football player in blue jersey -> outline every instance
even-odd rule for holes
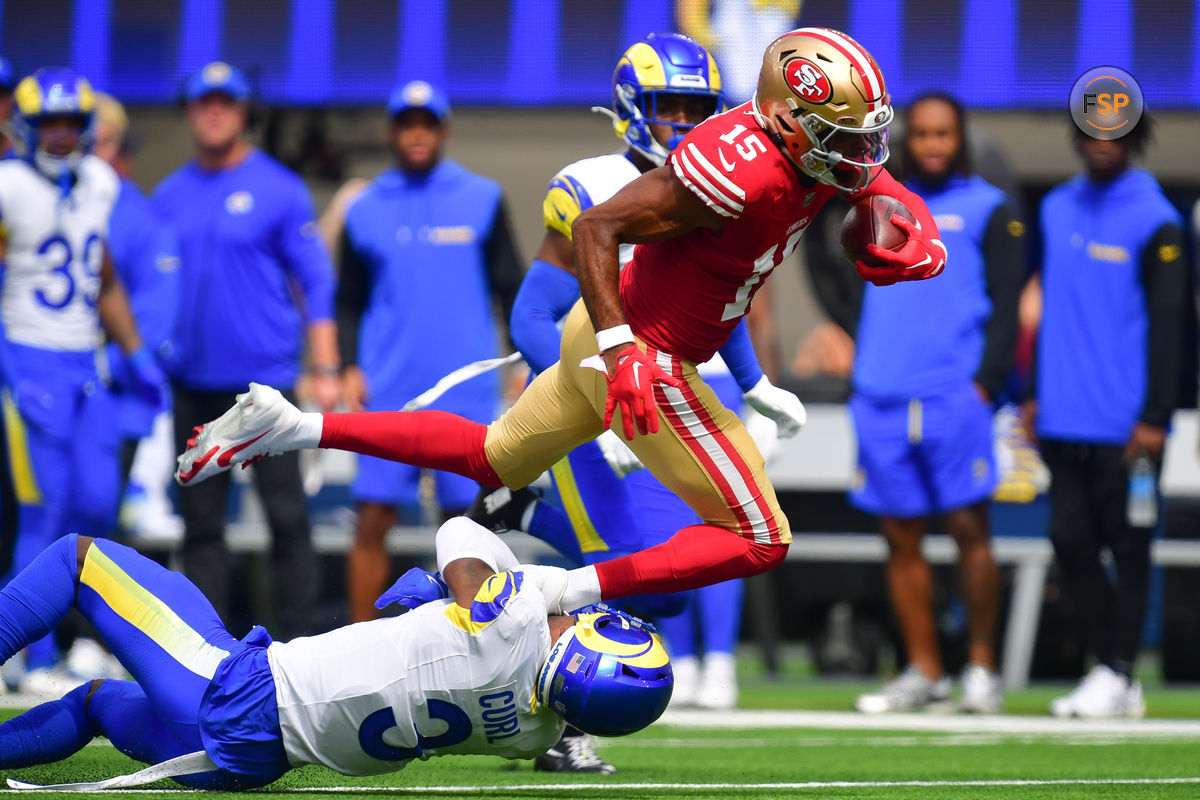
[[[521,564],[497,536],[461,516],[442,525],[436,536],[438,575],[412,569],[378,600],[381,607],[395,603],[412,609],[399,616],[344,627],[321,635],[277,643],[261,626],[239,641],[227,631],[211,605],[192,583],[123,545],[73,534],[59,538],[0,593],[0,662],[49,629],[74,606],[93,623],[136,680],[93,680],[0,725],[0,770],[63,760],[102,734],[123,754],[155,766],[133,774],[91,783],[51,787],[90,790],[134,786],[169,777],[191,788],[244,789],[267,785],[295,766],[317,763],[347,775],[369,775],[398,771],[414,760],[459,753],[529,759],[557,740],[566,722],[604,736],[626,735],[650,725],[666,708],[673,682],[669,659],[658,635],[638,620],[603,607],[569,616],[547,613],[556,580],[552,568]]]
[[[64,530],[101,535],[111,531],[117,497],[116,429],[94,421],[111,417],[108,394],[101,390],[95,362],[95,342],[101,325],[125,356],[132,388],[150,402],[160,402],[165,389],[163,374],[139,335],[124,289],[114,269],[108,244],[110,218],[120,185],[114,170],[90,153],[96,96],[85,78],[65,68],[43,68],[20,82],[15,91],[16,127],[22,148],[21,158],[0,161],[0,216],[4,223],[0,254],[5,263],[0,309],[6,377],[3,399],[8,451],[20,510],[13,571],[20,571]],[[55,691],[53,667],[58,658],[52,637],[31,644],[23,686],[31,690]]]
[[[625,152],[584,159],[565,167],[552,180],[542,208],[547,231],[518,294],[510,325],[514,342],[534,371],[543,371],[559,359],[559,321],[580,297],[571,232],[574,221],[581,212],[606,200],[638,176],[661,165],[689,130],[724,107],[720,73],[713,57],[692,39],[678,34],[652,34],[626,50],[614,71],[612,109],[595,109],[612,118],[615,131],[626,146]],[[698,522],[697,514],[648,472],[614,431],[608,429],[596,440],[578,448],[551,470],[565,512],[539,500],[533,490],[484,490],[469,515],[495,530],[520,529],[548,542],[577,566],[605,561],[664,542],[680,528]],[[699,368],[727,408],[739,409],[744,398],[780,424],[785,433],[795,433],[804,420],[804,408],[795,396],[770,384],[760,368],[744,323],[720,350],[720,357]],[[569,728],[562,741],[536,762],[541,770],[612,773],[616,770],[596,756],[587,737]],[[622,606],[659,622],[682,613],[690,593],[640,595],[621,601]],[[707,604],[727,614],[740,610],[740,584],[732,581],[698,590],[712,595]],[[633,245],[621,245],[622,265],[632,256]]]

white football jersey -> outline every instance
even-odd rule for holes
[[[563,719],[545,706],[532,710],[535,682],[551,646],[545,598],[520,572],[504,572],[487,579],[468,610],[449,600],[431,602],[397,617],[351,625],[325,634],[271,645],[267,654],[274,677],[283,744],[291,764],[318,763],[352,776],[398,771],[410,759],[449,754],[483,754],[526,759],[544,752],[561,737]]]
[[[0,223],[7,244],[0,305],[0,315],[7,339],[24,345],[58,351],[90,351],[98,344],[99,321],[96,303],[110,215],[119,190],[119,180],[112,168],[98,157],[87,155],[81,160],[72,192],[64,197],[60,188],[21,159],[0,160]]]
[[[573,163],[562,169],[552,180],[543,205],[543,214],[546,227],[557,231],[571,239],[571,227],[575,219],[582,211],[606,201],[627,184],[641,175],[640,170],[623,154],[610,154],[584,159]],[[622,267],[632,258],[634,244],[621,244],[619,253],[620,263]]]
[[[576,217],[584,210],[608,200],[622,188],[643,173],[623,154],[610,154],[581,160],[565,167],[553,178],[543,204],[543,216],[546,227],[571,238],[571,227]],[[727,374],[728,370],[718,353],[713,358],[698,367],[701,374]],[[619,263],[622,268],[631,260],[635,245],[622,243],[619,247]]]

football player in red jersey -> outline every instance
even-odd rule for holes
[[[271,389],[254,385],[231,411],[204,427],[179,460],[178,480],[185,485],[262,455],[307,447],[338,448],[464,474],[488,486],[523,487],[581,443],[596,437],[618,419],[631,448],[652,473],[690,505],[703,520],[654,548],[564,573],[550,607],[566,610],[635,593],[680,591],[765,571],[784,560],[791,532],[764,471],[762,458],[737,416],[723,407],[695,370],[723,343],[770,272],[793,252],[815,212],[835,195],[854,201],[877,193],[897,198],[916,216],[916,224],[894,217],[909,239],[893,252],[868,245],[873,262],[855,264],[863,278],[881,284],[935,277],[944,267],[946,253],[925,203],[883,171],[892,109],[882,74],[869,53],[845,34],[822,28],[804,28],[784,34],[767,48],[755,98],[694,128],[662,167],[652,170],[578,217],[572,230],[583,299],[565,320],[560,361],[539,375],[509,412],[488,426],[432,411],[353,414],[302,414]],[[619,272],[617,247],[622,243],[638,243],[631,263]]]

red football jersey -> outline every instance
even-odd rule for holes
[[[802,235],[819,209],[840,190],[804,177],[755,121],[749,102],[698,124],[671,154],[667,162],[675,178],[726,220],[720,232],[702,227],[680,237],[638,246],[620,276],[620,296],[624,312],[635,334],[659,349],[689,361],[705,362],[723,345],[769,274],[796,249]],[[883,170],[855,199],[879,193],[900,198],[923,225],[934,225],[923,203]]]

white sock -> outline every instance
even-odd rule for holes
[[[292,446],[288,449],[315,449],[319,447],[323,432],[323,414],[319,412],[303,412],[296,426],[291,442]]]
[[[587,566],[567,571],[567,585],[563,592],[561,606],[564,611],[572,611],[602,601],[597,571],[594,566]]]

